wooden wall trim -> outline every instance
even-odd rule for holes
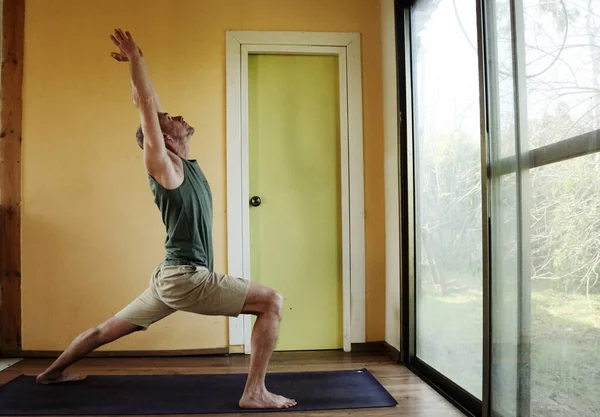
[[[351,352],[367,352],[371,353],[376,352],[382,352],[383,348],[383,342],[379,341],[373,341],[375,342],[353,343],[351,345]]]
[[[21,351],[21,243],[20,239],[21,177],[22,101],[23,62],[24,50],[24,0],[4,0],[2,15],[2,60],[1,83],[0,146],[0,317],[0,350],[5,351]]]
[[[172,357],[195,356],[201,356],[230,355],[229,347],[223,348],[190,349],[184,350],[167,350],[145,351],[94,351],[87,355],[86,358],[111,358],[134,357]],[[2,356],[9,356],[13,357],[17,356],[23,358],[56,358],[63,352],[59,351],[22,351],[16,352],[7,351],[2,353]]]
[[[383,342],[383,349],[387,356],[389,357],[396,362],[401,362],[401,356],[400,351],[393,346],[386,342]]]
[[[400,362],[401,357],[399,351],[394,347],[388,343],[384,341],[376,341],[378,342],[354,343],[352,345],[352,352],[359,352],[363,353],[366,352],[371,353],[380,352],[384,354],[396,362]]]

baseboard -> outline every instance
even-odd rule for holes
[[[382,348],[385,354],[389,357],[396,362],[400,362],[401,358],[401,356],[400,351],[393,346],[388,343],[384,341],[383,343],[382,341]]]
[[[396,362],[400,362],[401,356],[399,350],[392,346],[388,343],[384,341],[380,341],[376,342],[358,343],[353,343],[351,346],[352,352],[383,353],[391,359]]]
[[[381,352],[383,348],[382,345],[383,342],[379,341],[377,342],[355,343],[351,343],[351,351],[354,352]]]
[[[223,348],[176,350],[138,351],[99,351],[93,352],[86,357],[99,358],[138,357],[161,357],[196,356],[211,356],[244,353],[244,345],[233,345]],[[399,363],[401,355],[399,351],[394,347],[383,340],[378,342],[355,343],[351,344],[352,352],[360,352],[371,353],[376,352],[385,354],[393,360]],[[63,352],[59,351],[41,351],[25,350],[23,351],[8,351],[0,352],[0,357],[9,358],[19,357],[20,358],[56,358]]]
[[[161,357],[196,356],[206,356],[223,355],[231,353],[228,346],[224,348],[196,349],[182,350],[167,350],[145,351],[95,351],[86,356],[92,358],[105,358],[109,357],[113,358],[124,357]],[[59,351],[33,351],[23,350],[25,351],[14,352],[8,351],[0,353],[0,357],[40,358],[56,358],[63,352]]]

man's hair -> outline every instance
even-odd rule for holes
[[[141,124],[137,129],[136,134],[136,139],[138,146],[143,150],[144,136]],[[158,113],[159,117],[159,125],[160,123],[160,113]],[[161,131],[163,130],[163,126],[161,125],[160,124]]]

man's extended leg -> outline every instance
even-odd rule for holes
[[[296,401],[268,392],[265,383],[265,378],[268,364],[275,346],[282,314],[283,300],[282,296],[275,291],[259,284],[252,283],[242,313],[256,315],[257,319],[253,329],[251,340],[251,355],[249,372],[245,390],[239,404],[243,408],[288,408],[296,405]]]
[[[86,331],[78,336],[51,366],[43,373],[37,377],[37,383],[44,384],[72,381],[83,379],[86,376],[68,374],[64,371],[70,366],[100,346],[107,344],[143,328],[116,317],[113,317],[103,323]]]
[[[160,300],[154,288],[150,286],[136,299],[113,317],[101,324],[88,330],[77,337],[55,362],[43,373],[37,377],[38,383],[44,384],[79,380],[85,378],[77,375],[70,375],[64,372],[67,368],[95,349],[139,330],[146,329],[152,324],[166,317],[176,311]]]

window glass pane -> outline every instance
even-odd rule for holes
[[[598,363],[600,346],[600,154],[594,154],[531,170],[530,178],[532,187],[530,243],[531,247],[531,306],[532,310],[531,337],[531,415],[592,416],[600,411],[600,370]]]
[[[476,3],[450,0],[421,0],[411,9],[414,115],[416,254],[416,353],[419,358],[479,398],[482,390],[482,284],[481,162],[476,11]]]
[[[527,83],[527,110],[529,118],[530,144],[531,149],[568,138],[600,128],[600,2],[596,0],[522,0],[524,16],[524,43]]]

